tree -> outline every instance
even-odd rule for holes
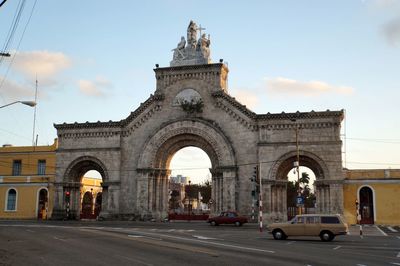
[[[300,179],[299,180],[300,183],[306,185],[308,185],[310,180],[309,174],[305,172],[304,171],[301,175]]]
[[[196,199],[198,198],[198,194],[200,191],[202,198],[202,202],[204,203],[208,203],[211,198],[211,182],[208,180],[201,184],[196,184],[186,185],[185,189],[186,193],[186,197],[192,199]]]

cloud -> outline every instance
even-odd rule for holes
[[[242,104],[246,105],[246,107],[250,109],[254,109],[259,103],[259,99],[258,95],[254,92],[250,90],[234,90],[233,89],[232,94],[236,99],[238,101]]]
[[[371,8],[376,9],[391,9],[399,6],[399,1],[397,0],[374,0],[370,2],[370,4]],[[363,2],[365,2],[364,0]]]
[[[400,16],[389,21],[383,25],[382,30],[383,33],[387,41],[390,45],[396,46],[400,46]]]
[[[30,87],[30,90],[28,86],[22,86],[10,80],[5,79],[1,90],[1,96],[7,99],[8,100],[23,100],[28,99],[26,100],[31,100],[34,96],[35,90],[34,92],[34,87]],[[0,81],[2,81],[4,77],[0,75]]]
[[[36,77],[36,74],[40,80],[52,79],[53,77],[71,66],[71,60],[64,54],[60,52],[40,51],[31,51],[27,52],[18,52],[15,57],[13,67],[24,75],[31,79]]]
[[[266,80],[267,92],[273,94],[277,95],[296,96],[304,96],[313,97],[320,96],[324,94],[336,94],[349,95],[354,92],[354,88],[346,86],[337,86],[331,85],[321,81],[310,81],[306,82],[280,77],[275,78],[267,78]]]
[[[112,83],[103,77],[99,76],[93,81],[87,80],[79,80],[78,83],[79,88],[80,92],[86,95],[90,96],[101,97],[106,96],[106,91],[107,89],[112,87]]]
[[[369,8],[375,13],[385,18],[385,22],[380,26],[380,32],[386,40],[389,45],[396,47],[400,47],[400,0],[373,0],[369,2]],[[389,16],[392,19],[388,19]]]

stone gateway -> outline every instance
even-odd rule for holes
[[[97,170],[102,176],[102,196],[100,217],[107,219],[162,219],[168,215],[168,186],[170,171],[169,166],[173,155],[182,148],[190,146],[198,147],[207,153],[212,163],[212,213],[228,210],[235,210],[250,217],[252,210],[252,183],[250,179],[255,166],[259,166],[259,171],[262,183],[263,217],[265,221],[287,219],[286,187],[288,182],[287,175],[297,160],[296,130],[298,130],[299,157],[300,165],[310,168],[316,175],[315,185],[317,201],[317,211],[324,213],[343,213],[343,182],[344,176],[342,168],[340,130],[344,111],[305,112],[270,114],[256,114],[229,95],[227,86],[228,66],[223,63],[211,63],[209,56],[210,40],[198,35],[196,23],[190,22],[187,34],[187,44],[182,36],[169,67],[159,67],[155,68],[156,91],[126,118],[119,121],[54,124],[60,142],[56,154],[56,175],[53,218],[63,218],[68,208],[71,217],[79,217],[81,206],[80,186],[83,174],[90,170]],[[197,50],[197,45],[205,45]]]

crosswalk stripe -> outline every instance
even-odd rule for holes
[[[394,232],[398,232],[398,231],[390,226],[387,227],[390,231]]]
[[[388,236],[384,231],[377,226],[375,224],[375,228],[379,229],[377,230],[380,231],[381,234],[385,236]]]

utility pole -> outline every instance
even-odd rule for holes
[[[294,167],[296,167],[297,175],[297,182],[298,186],[297,193],[297,200],[298,214],[302,214],[302,199],[300,184],[300,168],[299,170],[300,164],[299,145],[299,124],[298,124],[296,119],[291,119],[291,121],[295,123],[296,141],[296,160],[294,163]],[[300,200],[301,202],[299,202],[299,198]]]
[[[261,177],[259,173],[260,173],[260,168],[258,164],[257,166],[257,175],[259,182],[259,218],[260,232],[262,232],[263,228],[262,230],[263,225],[262,214],[262,182]]]
[[[35,134],[36,118],[36,104],[34,107],[33,127],[32,144],[33,147],[37,146],[35,144]],[[37,78],[36,76],[35,89],[35,103],[37,103],[37,93],[38,83]],[[36,143],[37,145],[37,140]]]
[[[297,160],[297,172],[298,190],[298,197],[301,197],[300,179],[300,175],[299,166],[300,166],[299,145],[298,137],[299,133],[299,127],[297,123],[296,125],[296,142]],[[302,212],[301,205],[299,204],[298,210],[298,214],[301,214]]]

